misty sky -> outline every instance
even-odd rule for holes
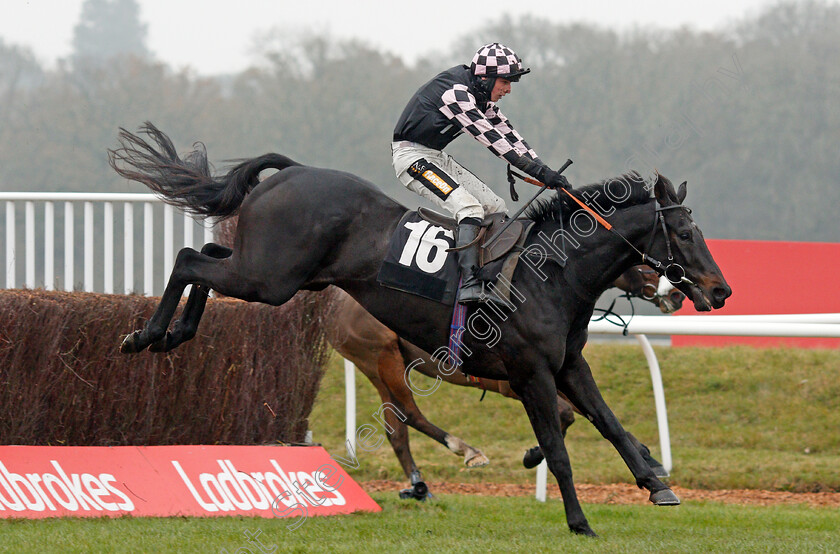
[[[189,66],[204,74],[240,71],[256,60],[255,47],[257,37],[264,37],[270,32],[281,41],[283,36],[294,35],[304,29],[327,32],[341,38],[359,38],[378,48],[401,56],[406,62],[413,62],[418,52],[443,51],[458,33],[472,30],[488,21],[496,21],[503,14],[540,16],[555,22],[579,21],[624,29],[640,26],[676,27],[687,24],[700,29],[716,28],[754,14],[763,7],[774,4],[774,0],[706,0],[702,1],[640,0],[635,2],[592,0],[586,2],[562,0],[516,0],[509,2],[454,2],[434,0],[419,3],[394,0],[313,0],[306,2],[274,0],[139,0],[142,20],[148,24],[147,45],[157,58],[177,68]],[[79,17],[83,0],[0,0],[0,35],[5,42],[30,47],[42,63],[49,65],[70,54],[73,28]],[[422,12],[410,13],[410,7],[424,5]]]

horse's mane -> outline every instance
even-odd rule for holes
[[[607,179],[601,182],[580,187],[570,191],[573,195],[589,206],[598,211],[604,210],[608,211],[613,207],[617,209],[645,203],[651,199],[650,192],[651,188],[637,171],[633,171],[618,177]],[[581,207],[560,190],[547,200],[538,201],[526,211],[525,217],[539,223],[550,221],[568,222],[569,217]],[[616,200],[614,196],[618,194],[625,195],[628,187],[630,191],[626,198]],[[609,184],[611,193],[607,195],[606,188]]]

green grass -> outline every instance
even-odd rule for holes
[[[690,502],[674,509],[649,506],[584,505],[588,518],[600,538],[592,539],[570,535],[566,526],[561,503],[557,499],[541,504],[530,498],[459,497],[444,495],[430,503],[400,502],[392,494],[378,493],[373,495],[383,508],[382,513],[310,518],[298,530],[287,530],[288,520],[247,518],[131,518],[82,520],[70,519],[0,522],[0,552],[219,552],[223,548],[232,553],[247,545],[244,531],[260,531],[260,540],[265,546],[277,545],[277,552],[460,552],[471,551],[494,552],[634,552],[659,551],[686,552],[840,552],[839,516],[836,509],[781,506],[766,508]]]
[[[767,349],[740,347],[708,349],[656,348],[662,370],[668,409],[674,467],[670,483],[693,488],[748,488],[801,491],[840,491],[840,356],[840,352],[831,350]],[[536,442],[520,403],[489,393],[481,403],[479,390],[443,385],[431,396],[418,398],[418,404],[430,421],[479,448],[492,459],[486,468],[466,470],[460,459],[424,435],[411,429],[411,445],[417,464],[434,491],[434,481],[533,483],[534,473],[521,467],[521,454]],[[636,345],[588,345],[586,353],[605,398],[624,426],[660,455],[655,410],[649,374],[643,354]],[[576,481],[593,483],[632,482],[631,475],[614,449],[580,416],[569,432],[567,440]],[[335,358],[325,376],[310,423],[315,440],[337,455],[344,455],[344,379],[340,359]],[[349,472],[359,481],[375,479],[406,480],[387,441],[376,452],[358,452],[360,468]],[[366,423],[377,425],[372,415],[382,403],[373,386],[357,371],[357,426]],[[417,387],[429,386],[417,376]]]
[[[420,552],[507,551],[636,552],[663,550],[678,552],[840,552],[840,513],[838,509],[788,505],[763,507],[687,502],[678,507],[583,505],[591,526],[602,538],[591,540],[569,534],[561,502],[553,499],[543,505],[530,497],[509,498],[440,496],[430,503],[402,502],[390,491],[371,495],[384,508],[381,513],[308,519],[298,531],[287,530],[288,520],[237,518],[159,518],[0,520],[0,552],[219,552],[223,548],[232,553],[247,545],[244,531],[261,531],[263,544],[279,546],[277,552],[355,552],[416,551]],[[703,349],[658,349],[668,404],[674,462],[672,484],[702,488],[754,488],[788,490],[840,490],[840,352],[749,348]],[[490,393],[481,403],[479,390],[445,386],[418,402],[431,421],[479,447],[492,459],[489,467],[467,471],[460,460],[431,439],[412,431],[411,438],[416,460],[432,488],[440,481],[534,483],[534,472],[521,468],[521,453],[535,441],[520,404]],[[658,440],[650,381],[643,355],[636,346],[592,345],[586,351],[605,398],[625,425],[658,454]],[[570,430],[567,441],[577,482],[631,482],[631,476],[615,451],[581,417]],[[335,358],[326,375],[310,422],[315,438],[335,454],[344,455],[344,393],[341,361]],[[359,451],[360,469],[349,471],[356,480],[405,479],[389,445],[372,452]],[[381,403],[372,386],[358,373],[358,424],[375,423],[371,415]]]

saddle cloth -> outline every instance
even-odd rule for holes
[[[437,301],[452,306],[458,296],[459,270],[456,251],[447,251],[455,246],[456,221],[444,215],[421,207],[418,211],[409,211],[404,215],[393,234],[386,257],[381,265],[377,280],[382,285]],[[493,237],[509,220],[505,214],[493,214],[484,219],[480,236],[479,264],[482,268],[478,275],[479,279],[494,283],[499,274],[505,275],[509,283],[518,260],[519,253],[532,223],[526,220],[516,220],[488,247],[483,246],[484,242]],[[506,296],[509,292],[505,286],[499,286],[500,291]]]

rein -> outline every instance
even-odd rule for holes
[[[606,229],[620,238],[641,257],[643,263],[653,268],[656,273],[666,278],[673,284],[678,284],[684,282],[693,286],[697,285],[686,277],[684,268],[674,261],[671,244],[662,212],[671,209],[683,209],[690,213],[690,209],[682,205],[662,206],[657,205],[654,224],[645,250],[649,250],[652,246],[658,227],[661,226],[666,244],[668,266],[641,251],[599,214],[563,187],[563,192],[583,209],[591,215]],[[508,168],[508,178],[516,177],[526,182],[537,186],[546,187],[543,183],[529,177],[520,174]]]
[[[617,296],[606,309],[595,308],[593,311],[602,313],[599,317],[593,319],[590,321],[599,321],[603,320],[617,326],[622,327],[622,336],[628,336],[628,327],[635,315],[635,306],[632,299],[635,296],[629,292],[625,292],[625,294]],[[613,311],[616,301],[621,298],[625,298],[631,306],[631,313],[628,319],[626,321],[623,316]],[[616,318],[614,320],[610,318]]]

